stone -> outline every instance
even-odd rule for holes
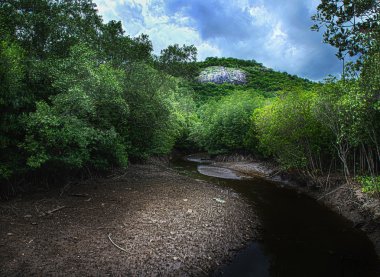
[[[222,204],[226,202],[225,200],[218,198],[213,198],[215,201]]]
[[[223,67],[224,66],[210,66],[212,67],[208,67],[201,71],[200,75],[198,77],[198,81],[202,83],[213,83],[218,84],[229,83],[233,84],[240,85],[247,83],[246,77],[246,73],[240,69]]]

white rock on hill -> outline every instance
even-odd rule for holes
[[[228,68],[221,66],[213,66],[205,68],[203,71],[202,70],[198,78],[198,81],[202,83],[207,83],[209,82],[217,84],[227,83],[238,84],[245,84],[246,82],[246,75],[244,71],[234,68]]]

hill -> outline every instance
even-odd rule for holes
[[[210,97],[217,97],[226,95],[235,90],[256,90],[261,92],[265,97],[273,97],[280,91],[286,91],[298,89],[310,90],[316,83],[304,78],[299,77],[295,75],[291,75],[285,72],[279,72],[264,66],[254,60],[243,60],[232,58],[222,58],[210,57],[203,61],[197,63],[200,73],[198,77],[192,86],[195,91],[195,99],[202,102]]]

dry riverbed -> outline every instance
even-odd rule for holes
[[[206,275],[233,256],[233,254],[255,236],[257,225],[253,210],[242,197],[231,190],[218,187],[208,183],[181,175],[163,166],[151,164],[147,165],[131,165],[126,172],[121,172],[109,178],[95,179],[71,187],[62,194],[58,190],[28,195],[0,203],[0,276],[23,275],[70,275],[77,276],[100,275],[189,275],[193,276]]]

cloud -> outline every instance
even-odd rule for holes
[[[198,49],[199,59],[203,59],[209,56],[227,56],[245,59],[254,59],[268,67],[317,80],[322,78],[329,74],[336,74],[340,72],[342,66],[335,56],[335,49],[322,43],[322,34],[310,31],[310,27],[313,23],[310,19],[320,1],[314,0],[294,0],[290,1],[272,0],[232,0],[228,1],[216,0],[195,0],[191,1],[179,0],[118,0],[112,1],[96,0],[100,12],[106,20],[114,19],[121,20],[127,33],[134,36],[144,33],[149,35],[153,43],[156,55],[170,44],[194,44]]]
[[[166,12],[166,8],[163,1],[142,0],[114,1],[98,0],[96,2],[100,12],[106,21],[113,19],[122,21],[124,28],[129,35],[136,36],[142,33],[149,35],[155,50],[155,54],[159,54],[161,50],[172,44],[178,44],[195,45],[198,50],[198,59],[202,60],[210,56],[221,56],[222,54],[220,49],[206,40],[203,40],[198,32],[191,22],[191,18],[179,13],[174,13],[169,16]]]
[[[209,0],[211,1],[197,0],[190,1],[178,0],[169,0],[165,2],[166,4],[166,9],[169,14],[178,13],[193,19],[193,25],[199,32],[203,40],[207,40],[222,37],[227,37],[240,40],[248,38],[250,35],[250,31],[251,23],[249,19],[250,15],[246,11],[239,9],[239,6],[228,4],[229,2],[225,1]]]

